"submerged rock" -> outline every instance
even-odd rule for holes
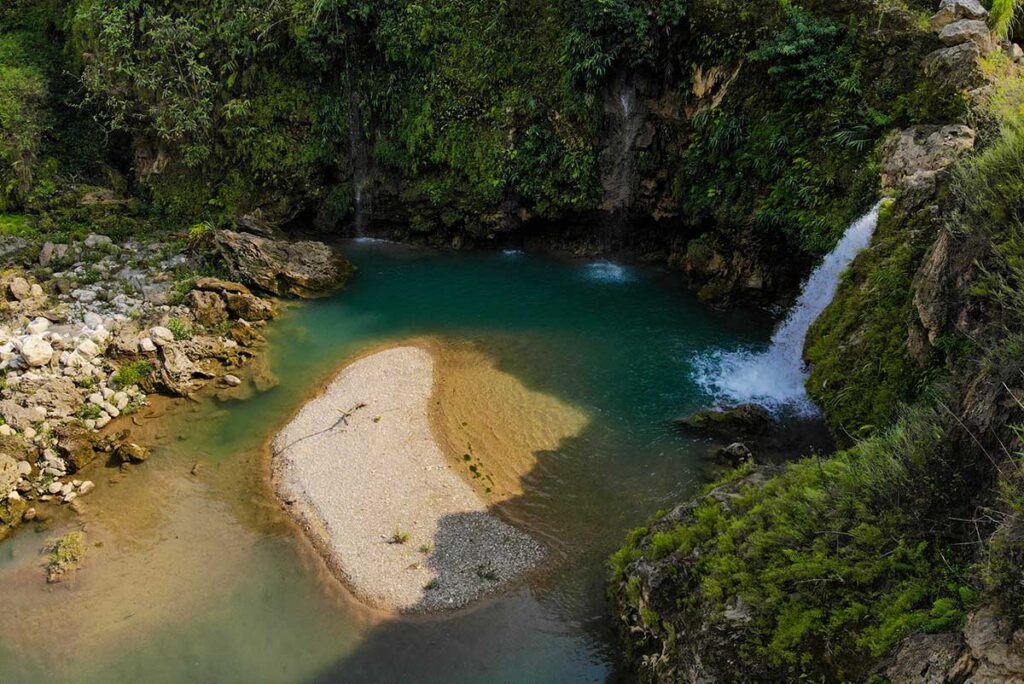
[[[769,432],[775,424],[775,420],[765,408],[752,404],[745,404],[725,409],[708,409],[699,411],[676,422],[681,428],[709,436],[732,438],[736,436],[744,436],[763,435]]]
[[[214,235],[214,245],[232,276],[270,293],[280,296],[317,297],[344,284],[355,268],[323,243],[310,241],[288,242],[224,230]]]

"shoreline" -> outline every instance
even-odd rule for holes
[[[386,341],[347,361],[304,403],[267,444],[271,488],[287,514],[343,587],[367,607],[392,614],[427,615],[464,608],[479,600],[509,590],[537,568],[546,553],[542,545],[504,520],[456,469],[455,457],[445,449],[432,413],[438,384],[438,343],[432,340]],[[336,468],[339,453],[348,461],[348,468]],[[387,538],[408,535],[406,540]]]

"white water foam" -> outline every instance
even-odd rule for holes
[[[590,279],[605,282],[615,283],[628,282],[633,279],[633,275],[630,269],[624,266],[608,261],[598,261],[586,265],[585,270],[586,276]]]
[[[729,351],[720,350],[694,359],[694,378],[699,385],[718,400],[729,403],[755,403],[777,412],[788,410],[804,416],[814,415],[819,411],[806,394],[805,383],[809,372],[802,359],[805,340],[809,328],[833,299],[843,272],[861,250],[867,247],[877,225],[881,201],[870,212],[853,223],[833,250],[809,277],[795,306],[773,336],[769,348],[761,352],[744,349]]]

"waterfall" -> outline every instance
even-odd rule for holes
[[[804,416],[816,414],[817,409],[806,394],[805,387],[808,371],[803,361],[803,348],[809,328],[833,299],[843,272],[861,250],[867,247],[877,224],[881,201],[870,212],[853,223],[833,250],[814,271],[804,285],[797,303],[782,324],[776,329],[768,349],[760,352],[745,349],[715,352],[695,360],[695,381],[708,392],[722,402],[759,404],[775,411],[790,410]]]

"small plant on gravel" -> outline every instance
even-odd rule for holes
[[[479,578],[489,581],[498,581],[498,576],[496,570],[491,566],[487,564],[482,564],[477,566],[476,573]]]
[[[433,546],[429,544],[424,544],[419,547],[419,552],[425,555],[431,554],[433,550]]]
[[[166,326],[172,333],[175,339],[176,340],[181,341],[191,339],[193,335],[193,330],[190,324],[179,318],[173,318],[168,321]]]
[[[143,380],[150,376],[154,371],[153,365],[146,361],[137,361],[124,366],[110,377],[119,387],[127,387],[138,384]]]
[[[396,528],[391,537],[388,543],[395,544],[404,544],[410,540],[410,534],[398,528]]]
[[[94,420],[99,418],[102,412],[102,408],[97,404],[91,402],[87,402],[81,406],[77,413],[78,417],[83,420]]]
[[[84,557],[85,551],[85,534],[79,531],[75,531],[67,534],[49,543],[46,549],[49,553],[46,569],[48,583],[59,582],[65,576],[79,567]]]
[[[435,578],[433,578],[424,585],[424,590],[429,591],[436,590],[439,586],[439,581]]]
[[[99,383],[96,377],[90,375],[88,376],[83,376],[79,377],[74,381],[77,386],[82,389],[92,389]]]

